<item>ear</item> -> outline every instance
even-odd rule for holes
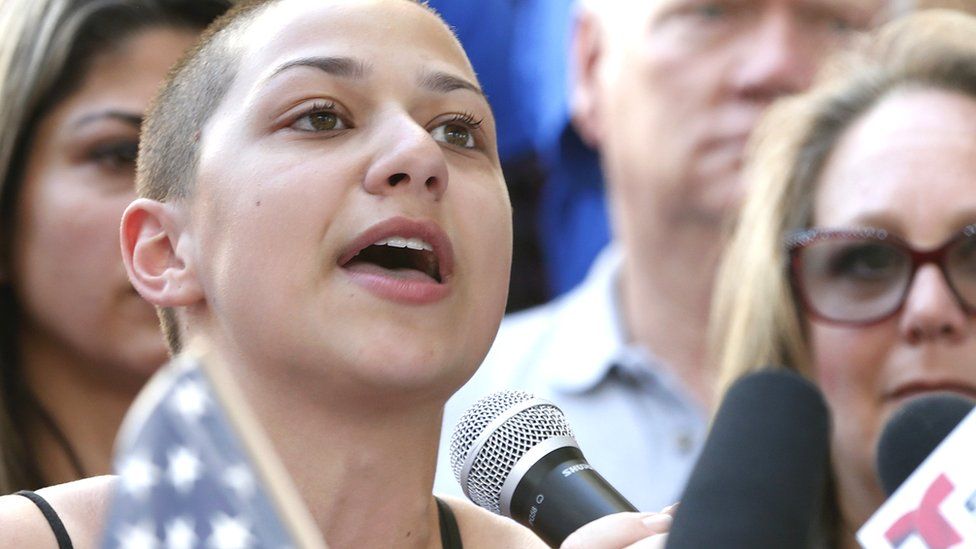
[[[189,235],[184,230],[183,214],[177,205],[141,198],[131,203],[124,212],[121,225],[121,245],[124,264],[131,284],[144,299],[157,306],[166,307],[188,306],[203,300],[203,293],[195,272],[189,242]]]
[[[600,66],[603,56],[603,27],[598,15],[585,6],[581,6],[575,18],[571,50],[572,72],[570,106],[570,115],[575,128],[585,142],[595,149],[599,145],[602,133],[599,114],[600,80],[599,76]]]

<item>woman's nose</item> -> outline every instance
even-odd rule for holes
[[[429,196],[436,201],[440,200],[447,188],[448,180],[448,170],[442,147],[436,142],[428,131],[407,117],[403,116],[388,123],[379,144],[380,151],[368,170],[363,184],[368,193],[380,195],[404,192],[414,192]]]
[[[968,316],[939,268],[935,265],[929,264],[919,268],[909,289],[901,319],[901,333],[910,343],[918,344],[942,338],[952,341],[957,341],[965,337],[968,326]]]

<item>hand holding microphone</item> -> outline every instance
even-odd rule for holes
[[[773,547],[805,548],[815,546],[820,530],[829,469],[829,413],[820,391],[802,376],[788,370],[767,370],[743,377],[729,389],[718,411],[702,453],[693,471],[672,523],[661,529],[668,535],[652,536],[631,546],[642,549],[666,545],[667,549],[736,548],[749,549]],[[633,528],[621,514],[595,521],[578,533],[593,534],[593,539],[605,542],[611,538],[600,530]]]
[[[713,547],[733,548],[780,547],[807,547],[816,536],[825,495],[829,462],[829,415],[821,394],[811,383],[794,373],[782,370],[750,374],[732,386],[724,399],[673,522],[652,513],[640,514],[585,461],[560,410],[550,403],[519,392],[500,392],[478,401],[461,419],[452,437],[451,464],[465,494],[476,504],[525,524],[551,546],[557,546],[576,530],[567,547],[606,547],[661,548],[665,540],[669,549]]]
[[[672,522],[675,505],[656,513],[618,513],[601,518],[584,526],[569,536],[559,549],[593,549],[597,548],[612,549],[664,549]]]

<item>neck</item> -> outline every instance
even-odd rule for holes
[[[435,399],[398,405],[393,394],[383,397],[361,395],[355,398],[320,379],[308,379],[297,392],[294,371],[287,375],[264,375],[251,368],[235,376],[320,530],[332,548],[381,547],[432,548],[440,546],[437,510],[431,495],[443,404]]]
[[[111,473],[112,450],[117,432],[125,413],[141,387],[142,380],[113,379],[104,375],[102,365],[85,360],[70,349],[51,341],[34,331],[24,331],[19,338],[21,365],[26,384],[44,412],[49,415],[54,427],[36,417],[31,417],[27,424],[29,441],[35,452],[39,470],[45,483],[56,484],[78,479],[81,476],[101,475]],[[55,428],[64,436],[63,442],[56,434]],[[78,464],[73,463],[71,452],[78,460]]]
[[[707,330],[713,282],[721,249],[720,231],[718,226],[705,227],[699,225],[679,231],[672,229],[623,243],[626,250],[620,283],[622,306],[630,340],[649,350],[675,376],[682,382],[694,399],[706,409],[713,408],[712,374],[705,367],[707,348]]]
[[[838,502],[839,522],[839,544],[843,549],[860,547],[855,537],[857,531],[885,501],[886,497],[877,481],[872,467],[866,466],[862,468],[842,467],[835,467],[836,497]],[[833,463],[847,463],[859,461],[842,451],[835,443],[832,458]]]

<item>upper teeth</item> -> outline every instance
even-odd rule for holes
[[[374,245],[379,246],[383,246],[384,245],[399,248],[407,248],[415,250],[420,250],[433,251],[432,246],[424,240],[417,238],[407,238],[395,236],[377,241]]]

